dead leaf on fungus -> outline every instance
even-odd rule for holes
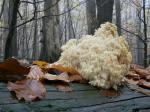
[[[44,86],[40,81],[36,80],[21,80],[23,81],[18,81],[14,83],[10,82],[8,82],[7,87],[9,90],[10,91],[14,91],[16,94],[16,96],[19,100],[24,99],[26,101],[31,101],[36,99],[39,98],[41,99],[42,98],[45,96],[46,90]]]
[[[21,65],[20,64],[17,60],[18,59],[13,58],[9,58],[4,61],[5,62],[0,63],[0,80],[3,81],[14,81],[24,79],[25,77],[24,75],[28,74],[30,69],[29,67],[25,67]]]

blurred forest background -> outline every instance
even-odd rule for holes
[[[93,34],[96,28],[97,28],[103,23],[108,21],[112,22],[117,25],[119,34],[124,36],[128,42],[132,53],[133,59],[133,63],[139,64],[145,66],[147,66],[150,62],[150,0],[0,0],[0,60],[13,56],[19,59],[27,59],[28,61],[35,60],[45,60],[49,62],[54,62],[59,58],[60,54],[60,47],[64,44],[71,38],[75,38],[79,39],[82,35],[89,34]]]

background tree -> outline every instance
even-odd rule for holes
[[[99,27],[103,23],[107,21],[117,24],[119,34],[123,35],[128,42],[130,51],[131,51],[133,58],[133,63],[139,64],[145,66],[150,63],[150,37],[149,39],[150,31],[150,22],[149,24],[150,16],[150,0],[19,0],[1,0],[0,3],[0,60],[4,60],[2,59],[13,56],[20,59],[24,58],[30,61],[40,59],[45,60],[51,62],[55,61],[59,58],[60,52],[60,47],[64,44],[70,39],[74,38],[78,39],[82,37],[82,35],[89,34],[93,34],[95,29]]]
[[[72,15],[70,11],[68,11],[67,16],[68,14],[67,19],[68,17],[68,26],[67,24],[68,28],[69,31],[68,31],[70,39],[71,38],[75,38],[76,37],[75,34],[74,27],[73,26]],[[71,9],[70,4],[71,6],[70,0],[66,0],[67,4],[66,2],[67,6],[67,8],[65,9],[70,10]]]
[[[112,22],[113,12],[113,10],[114,0],[96,0],[97,8],[97,27],[98,27],[102,24],[108,21],[111,22]]]
[[[20,0],[12,0],[10,1],[9,2],[9,32],[6,40],[5,51],[5,58],[11,57],[12,56],[16,56],[17,54],[17,45],[16,41],[17,43],[16,30],[17,18],[17,14],[19,6],[19,4]]]
[[[59,23],[59,14],[58,16],[59,12],[58,3],[59,0],[44,0],[44,11],[45,17],[43,19],[43,27],[42,31],[43,35],[43,41],[42,39],[43,45],[41,54],[41,58],[47,61],[52,62],[56,61],[58,59],[60,52],[60,44],[59,40],[60,42],[59,36],[60,38],[59,33],[60,35],[59,28],[60,30]]]
[[[148,40],[147,31],[147,27],[146,14],[146,2],[147,1],[143,0],[143,8],[142,6],[143,12],[143,23],[144,29],[143,27],[144,37],[144,66],[147,67],[148,60],[147,59],[148,54],[147,50],[148,46],[147,44]]]
[[[88,34],[94,34],[96,26],[96,21],[97,23],[96,16],[96,4],[95,0],[86,0],[86,10],[87,22],[88,30]]]
[[[118,28],[118,32],[120,36],[121,34],[121,5],[120,7],[121,3],[120,5],[120,0],[115,0],[115,4],[116,16],[116,24]]]
[[[34,26],[34,35],[33,39],[34,37],[33,42],[33,58],[34,60],[37,59],[37,34],[38,34],[37,30],[38,26],[37,21],[38,23],[37,19],[38,15],[37,14],[37,7],[36,0],[32,0],[34,1],[34,19],[35,17]]]

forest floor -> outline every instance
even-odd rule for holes
[[[119,96],[115,97],[105,97],[100,94],[100,90],[96,88],[86,84],[81,84],[71,83],[71,87],[73,88],[73,92],[62,92],[58,91],[55,87],[47,85],[45,85],[47,91],[46,95],[42,100],[31,102],[18,101],[14,96],[14,94],[10,93],[6,87],[6,84],[2,83],[0,83],[0,112],[150,112],[150,97],[140,93],[138,93],[129,89],[125,86],[120,89],[121,93]]]

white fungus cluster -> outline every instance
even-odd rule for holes
[[[129,66],[131,62],[131,54],[128,49],[128,45],[125,39],[121,36],[119,37],[118,35],[116,26],[108,22],[106,23],[101,25],[101,27],[97,30],[96,31],[94,35],[88,35],[84,36],[80,39],[73,39],[69,40],[66,44],[61,47],[62,51],[60,59],[55,63],[57,63],[67,67],[72,67],[76,69],[85,79],[89,80],[89,83],[94,86],[101,87],[106,89],[111,88],[117,89],[117,86],[121,84],[122,79],[127,72],[129,68]]]

